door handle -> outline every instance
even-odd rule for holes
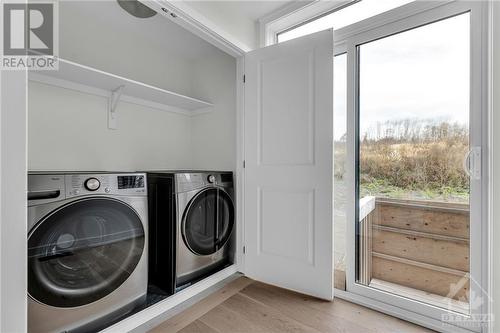
[[[470,157],[472,150],[471,148],[466,154],[463,160],[463,169],[467,176],[471,177],[470,166]]]
[[[467,153],[464,158],[463,163],[463,168],[466,174],[472,179],[477,180],[481,179],[481,147],[472,147]]]
[[[36,200],[51,199],[59,197],[60,193],[60,190],[50,190],[46,191],[29,191],[27,194],[27,199],[30,200]]]
[[[37,259],[41,262],[43,262],[55,259],[64,257],[73,256],[74,254],[74,253],[70,251],[65,251],[67,252],[61,252],[56,254],[48,255]]]

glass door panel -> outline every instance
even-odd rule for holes
[[[372,288],[464,314],[469,313],[470,231],[470,179],[467,170],[470,166],[470,96],[470,13],[464,13],[456,16],[363,44],[357,46],[358,65],[356,194],[357,198],[356,235],[356,282]]]
[[[347,54],[344,53],[334,56],[334,141],[334,244],[334,288],[344,290],[346,289],[346,232],[347,210],[347,177],[346,173],[347,145],[346,139],[347,131]]]

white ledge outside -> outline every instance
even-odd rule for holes
[[[377,197],[371,196],[367,196],[362,198],[359,200],[359,221],[362,222],[362,220],[366,218],[371,212],[375,210],[376,198]]]

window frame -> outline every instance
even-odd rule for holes
[[[470,258],[481,258],[471,262],[470,273],[471,281],[476,281],[481,285],[471,284],[471,292],[477,295],[482,293],[488,295],[488,278],[486,274],[489,254],[488,247],[482,240],[487,239],[488,222],[487,213],[488,184],[487,179],[488,170],[484,168],[487,164],[488,158],[485,153],[488,149],[487,124],[487,108],[481,88],[486,86],[484,82],[487,78],[485,67],[487,51],[483,36],[487,25],[485,6],[481,2],[473,3],[466,3],[458,1],[442,3],[432,8],[423,9],[408,16],[404,20],[400,19],[389,23],[381,23],[377,25],[365,25],[357,24],[339,30],[337,36],[341,35],[348,54],[347,76],[347,101],[347,170],[355,170],[357,161],[357,144],[358,104],[359,61],[358,46],[372,41],[419,27],[467,12],[471,14],[471,109],[481,113],[480,119],[471,120],[471,133],[481,133],[481,127],[485,136],[474,139],[483,147],[483,174],[481,192],[471,193],[471,200],[477,200],[476,204],[482,211],[471,212],[471,221],[480,221],[480,226],[471,229]],[[346,253],[347,262],[346,269],[346,280],[347,291],[371,299],[412,311],[435,321],[435,329],[445,329],[438,321],[450,311],[429,305],[422,302],[391,294],[362,285],[356,282],[356,275],[355,263],[356,258],[355,225],[351,222],[356,220],[356,179],[353,171],[348,176],[348,197],[347,218],[347,235],[348,239]],[[485,313],[489,313],[489,304],[485,304],[477,309],[471,309],[471,314],[478,316]],[[470,316],[453,313],[454,316],[461,317],[466,329]],[[452,327],[451,331],[457,331],[458,327]],[[479,332],[480,328],[474,327]]]
[[[278,34],[289,30],[320,18],[333,12],[360,1],[362,0],[345,0],[341,1],[317,1],[303,2],[301,1],[295,2],[276,12],[270,14],[259,19],[259,30],[260,46],[263,47],[276,44]]]
[[[347,138],[348,150],[348,165],[347,170],[355,170],[357,162],[357,149],[358,136],[357,130],[359,105],[358,100],[359,64],[358,46],[392,35],[397,34],[470,11],[471,15],[471,31],[478,31],[477,27],[481,13],[481,3],[474,4],[458,2],[445,4],[431,11],[424,11],[414,15],[405,20],[401,20],[366,31],[347,38],[346,42],[348,51],[348,134]],[[348,259],[346,267],[347,289],[352,292],[408,309],[410,308],[423,315],[437,320],[449,311],[431,306],[416,300],[412,300],[399,296],[394,296],[386,292],[376,291],[371,288],[360,284],[356,282],[355,272],[356,246],[354,241],[349,241],[346,253]],[[347,221],[356,221],[357,201],[355,173],[350,173],[349,178],[349,196],[348,204]],[[480,247],[483,230],[476,230],[480,228],[471,228],[471,258],[483,258]],[[478,93],[473,91],[481,79],[476,75],[471,75],[471,105],[470,110],[482,110],[481,100],[474,100]],[[477,35],[471,34],[471,69],[477,69],[480,58],[474,50],[480,49],[477,44],[480,40]],[[483,281],[482,267],[484,263],[479,260],[471,261],[470,276],[476,281]],[[356,233],[354,223],[348,223],[347,238],[353,240]],[[478,315],[485,312],[480,308],[470,313]],[[481,193],[471,193],[471,200],[477,199]],[[471,221],[482,220],[480,216],[473,216],[471,211]],[[478,129],[472,127],[473,123],[471,118],[471,133],[479,133]],[[455,313],[466,322],[468,316]],[[488,186],[484,182],[486,177],[483,177],[483,190]],[[482,292],[470,289],[478,295]],[[484,229],[484,223],[482,223],[481,229]]]
[[[315,1],[298,7],[297,3],[282,10],[259,19],[260,33],[260,45],[263,47],[275,44],[277,43],[278,34],[288,31],[346,7],[362,0],[347,0],[345,1],[330,3],[332,2]],[[334,31],[334,43],[340,43],[344,42],[346,38],[368,31],[375,28],[401,20],[422,12],[451,3],[457,0],[425,1],[426,2],[415,1],[376,15],[361,21],[352,24]]]

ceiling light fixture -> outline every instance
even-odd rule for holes
[[[148,18],[153,16],[157,14],[156,11],[153,10],[147,6],[136,0],[117,0],[117,1],[121,8],[122,8],[130,14],[135,17],[140,18]]]

